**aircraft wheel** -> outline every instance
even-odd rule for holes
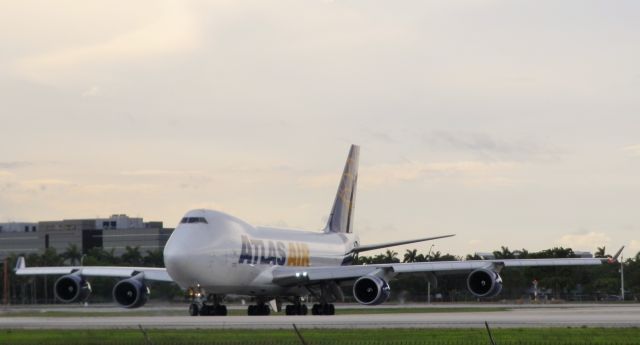
[[[293,305],[287,305],[285,308],[285,314],[288,315],[295,315],[295,306]]]
[[[248,314],[249,316],[253,316],[256,315],[256,307],[258,306],[250,305],[247,310],[248,310]]]
[[[308,309],[307,305],[303,304],[302,304],[300,308],[300,310],[298,314],[299,315],[307,315],[308,313]]]
[[[332,304],[328,304],[328,314],[326,315],[335,315],[335,306]]]
[[[212,307],[207,305],[203,305],[200,309],[200,313],[198,313],[202,316],[206,316],[214,314],[213,313]]]
[[[189,313],[191,316],[195,316],[199,315],[199,308],[197,304],[195,303],[191,303],[189,307]]]
[[[319,310],[319,306],[321,305],[317,304],[314,304],[312,307],[312,315],[320,315]]]
[[[219,305],[214,307],[215,309],[215,315],[224,316],[228,315],[227,308],[225,305]]]

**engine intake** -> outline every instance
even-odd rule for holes
[[[86,281],[80,274],[71,274],[60,277],[54,284],[54,294],[57,299],[64,303],[70,303],[80,301],[85,301],[89,296],[91,292],[91,287],[88,281]]]
[[[363,276],[356,280],[353,287],[353,295],[357,302],[366,305],[376,305],[382,303],[387,300],[390,294],[390,288],[387,282],[383,279],[376,276]]]
[[[128,308],[137,308],[142,306],[147,302],[150,291],[142,279],[139,279],[134,277],[119,281],[113,288],[113,297],[116,302],[123,307]]]
[[[502,280],[499,274],[493,270],[485,269],[477,269],[469,274],[467,281],[467,287],[472,294],[477,297],[493,297],[499,294],[502,289]]]

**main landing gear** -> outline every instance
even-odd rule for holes
[[[294,300],[294,304],[292,305],[288,305],[285,307],[285,311],[286,315],[307,315],[308,313],[308,309],[307,305],[302,303],[302,299],[299,297],[295,297]]]
[[[192,316],[226,316],[228,312],[226,306],[221,304],[223,298],[221,296],[210,294],[206,299],[199,297],[194,297],[189,307],[189,314]]]
[[[333,304],[327,303],[322,303],[318,304],[314,304],[312,308],[312,315],[335,315],[335,307]]]
[[[252,305],[248,306],[248,315],[251,316],[266,316],[270,315],[270,313],[271,309],[270,309],[269,305],[268,305],[264,303],[259,303],[256,305]]]

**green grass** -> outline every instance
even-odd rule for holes
[[[485,329],[366,329],[352,330],[330,329],[302,329],[301,333],[309,344],[359,344],[366,345],[389,344],[405,345],[418,344],[443,344],[456,345],[489,344]],[[640,328],[524,328],[522,329],[493,329],[493,335],[497,344],[534,344],[541,345],[590,344],[594,345],[627,344],[640,344]],[[252,344],[256,345],[269,344],[300,344],[293,330],[147,330],[150,343],[158,345],[171,344]],[[0,330],[0,343],[4,345],[22,345],[29,344],[50,345],[85,344],[89,345],[124,344],[144,344],[145,340],[141,331],[137,330]]]
[[[183,310],[149,310],[149,309],[106,311],[101,312],[97,311],[88,311],[83,309],[62,311],[42,309],[42,311],[26,310],[22,310],[0,311],[0,319],[3,317],[111,317],[134,316],[188,316],[187,307]],[[431,307],[404,308],[400,307],[394,308],[372,308],[340,308],[336,309],[336,314],[342,315],[353,314],[387,314],[410,313],[447,313],[470,312],[496,312],[509,310],[509,308],[501,307],[469,307],[453,308]],[[234,316],[247,315],[246,309],[229,309],[229,315]],[[273,313],[270,315],[284,315],[284,311],[279,313]]]

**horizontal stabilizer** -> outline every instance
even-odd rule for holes
[[[426,241],[444,238],[455,236],[453,233],[449,235],[445,235],[441,236],[431,237],[416,239],[402,241],[382,243],[378,244],[368,245],[356,247],[351,250],[347,254],[357,253],[367,251],[384,248],[396,246],[413,243]]]

